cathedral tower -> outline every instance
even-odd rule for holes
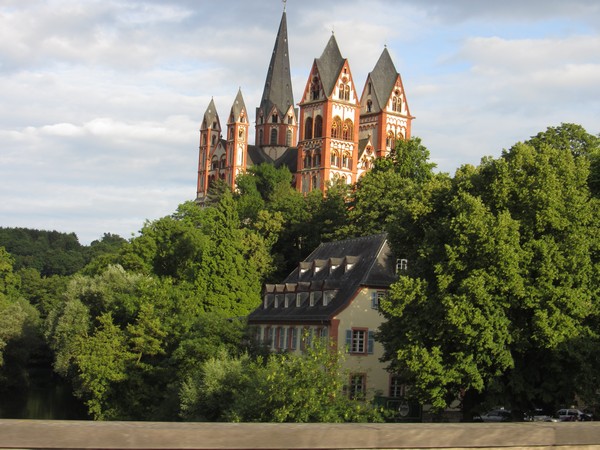
[[[295,146],[297,139],[297,111],[294,106],[289,59],[286,13],[284,9],[269,66],[260,106],[256,110],[256,128],[255,145],[262,148],[267,155],[274,160],[283,155],[287,148]]]
[[[361,112],[359,133],[361,141],[367,142],[372,147],[365,150],[359,162],[359,172],[370,169],[371,159],[385,157],[395,146],[397,141],[410,139],[411,133],[411,122],[413,118],[410,114],[402,81],[399,73],[397,72],[387,48],[385,48],[382,53],[373,70],[368,74],[361,98]]]
[[[221,148],[219,152],[221,133],[221,127],[219,117],[213,100],[211,99],[203,118],[200,128],[199,163],[198,167],[197,198],[200,202],[204,202],[210,182],[216,178],[219,164],[219,153],[223,153]]]
[[[341,179],[349,184],[356,182],[358,153],[358,132],[360,109],[356,89],[347,59],[343,58],[334,35],[332,35],[320,57],[315,59],[300,104],[300,141],[298,145],[296,188],[306,193],[315,189],[326,190],[327,182]]]
[[[227,184],[234,190],[236,177],[245,171],[247,164],[248,142],[248,131],[249,125],[247,112],[241,91],[241,89],[239,89],[231,109],[227,124],[227,138],[226,177]]]

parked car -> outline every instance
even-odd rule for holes
[[[567,408],[562,408],[555,414],[559,421],[590,421],[593,419],[591,415],[583,412],[577,409]]]
[[[524,420],[534,422],[558,422],[558,419],[551,414],[544,410],[540,408],[536,408],[532,410],[525,413]]]
[[[476,416],[473,419],[474,422],[508,422],[512,420],[511,411],[502,408],[498,408],[487,412],[487,413]]]

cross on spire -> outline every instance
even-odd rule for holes
[[[286,6],[287,0],[282,0],[283,6],[283,10],[285,13],[286,9]]]

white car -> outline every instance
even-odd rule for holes
[[[566,409],[561,409],[557,412],[557,416],[560,421],[592,421],[592,416],[581,411],[577,409],[572,409],[564,408]]]

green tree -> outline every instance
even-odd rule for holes
[[[586,358],[598,344],[598,208],[587,187],[587,162],[574,156],[570,150],[541,145],[536,148],[518,143],[498,159],[485,159],[479,168],[466,166],[458,170],[451,184],[436,176],[423,186],[423,191],[406,205],[405,211],[397,213],[391,234],[396,253],[408,255],[410,269],[392,288],[388,298],[381,306],[387,322],[382,325],[379,336],[385,347],[385,357],[393,371],[400,373],[411,386],[414,397],[441,409],[457,398],[463,398],[466,413],[477,392],[491,403],[510,405],[520,410],[533,406],[550,406],[573,401],[575,394],[589,396],[597,364]]]
[[[304,423],[309,422],[365,422],[382,421],[382,416],[378,410],[363,402],[349,399],[343,392],[342,353],[331,348],[327,343],[318,342],[301,354],[288,353],[272,354],[265,358],[252,359],[245,355],[231,357],[225,351],[206,361],[201,367],[183,386],[181,393],[182,416],[189,420],[284,422]]]
[[[416,136],[408,140],[398,141],[396,148],[387,157],[376,160],[373,169],[365,174],[357,183],[350,209],[348,215],[349,224],[344,234],[348,236],[359,236],[386,232],[392,223],[396,221],[396,215],[401,214],[407,209],[407,205],[434,176],[435,164],[429,161],[429,151]]]
[[[548,127],[546,131],[537,134],[529,139],[526,143],[537,148],[542,145],[548,145],[558,149],[570,151],[576,157],[581,157],[587,159],[590,164],[590,170],[588,179],[588,183],[591,193],[596,197],[600,196],[600,136],[595,136],[589,133],[580,125],[569,123],[563,123],[557,127]]]

